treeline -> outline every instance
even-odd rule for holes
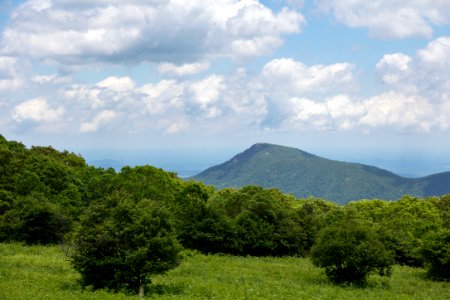
[[[185,248],[193,249],[206,253],[217,253],[247,256],[310,256],[318,242],[332,227],[361,226],[373,233],[396,263],[414,266],[432,265],[431,275],[448,279],[448,267],[450,259],[450,195],[421,199],[405,196],[397,201],[367,200],[356,201],[343,206],[325,200],[312,198],[300,199],[282,193],[275,189],[265,189],[254,186],[248,186],[241,189],[228,189],[218,190],[198,182],[185,182],[174,174],[149,166],[123,168],[120,172],[89,166],[81,156],[66,151],[61,152],[49,147],[33,147],[29,149],[19,142],[8,141],[0,135],[0,242],[18,241],[30,244],[72,243],[75,236],[87,228],[81,228],[88,223],[93,228],[99,224],[105,227],[112,225],[104,221],[110,213],[119,214],[120,220],[137,216],[143,220],[167,219],[159,226],[172,230],[178,242]],[[153,207],[149,217],[132,207],[142,207],[144,205]],[[155,207],[164,211],[154,215]],[[124,231],[123,236],[133,233]],[[146,225],[139,228],[151,228]]]

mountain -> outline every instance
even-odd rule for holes
[[[221,188],[230,187],[240,187],[248,185],[257,185],[267,188],[277,188],[286,193],[293,194],[298,197],[307,197],[311,196],[323,198],[343,204],[353,200],[378,198],[393,200],[407,194],[419,197],[445,194],[450,192],[450,172],[442,173],[415,179],[405,178],[388,171],[378,168],[362,164],[342,162],[319,157],[298,149],[263,143],[255,145],[224,163],[210,168],[193,177],[193,179]]]

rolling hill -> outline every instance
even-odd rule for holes
[[[386,170],[362,164],[342,162],[323,158],[294,148],[263,143],[255,145],[222,164],[210,168],[191,178],[219,188],[232,187],[240,187],[248,185],[257,185],[267,188],[277,188],[286,193],[293,194],[298,197],[307,197],[311,196],[323,198],[343,204],[353,200],[374,198],[394,200],[406,194],[420,197],[446,194],[450,192],[450,172],[441,173],[414,179],[402,177]]]

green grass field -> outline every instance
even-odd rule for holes
[[[450,299],[450,282],[434,282],[426,279],[423,269],[396,266],[390,278],[375,276],[370,277],[368,286],[364,288],[335,286],[329,283],[321,270],[314,267],[306,258],[268,258],[238,257],[213,255],[207,256],[186,251],[184,260],[180,266],[164,275],[153,277],[152,295],[147,298],[158,299],[359,299]],[[71,267],[64,255],[58,247],[33,246],[29,247],[18,244],[0,244],[0,300],[13,299],[138,299],[138,297],[99,291],[82,290],[78,283],[79,276]]]

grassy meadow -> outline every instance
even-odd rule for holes
[[[283,258],[264,258],[211,255],[207,256],[192,252],[185,252],[182,265],[164,275],[153,276],[150,299],[156,299],[359,299],[450,299],[450,282],[434,282],[426,279],[424,269],[396,266],[391,277],[370,276],[367,287],[337,286],[330,284],[322,271],[311,264],[308,259],[287,257]],[[92,291],[88,289],[81,289],[78,283],[79,276],[71,267],[58,246],[25,246],[15,243],[11,244],[0,244],[0,299],[6,300],[11,299],[138,299],[138,296],[129,296],[119,293],[115,294],[104,291]]]

